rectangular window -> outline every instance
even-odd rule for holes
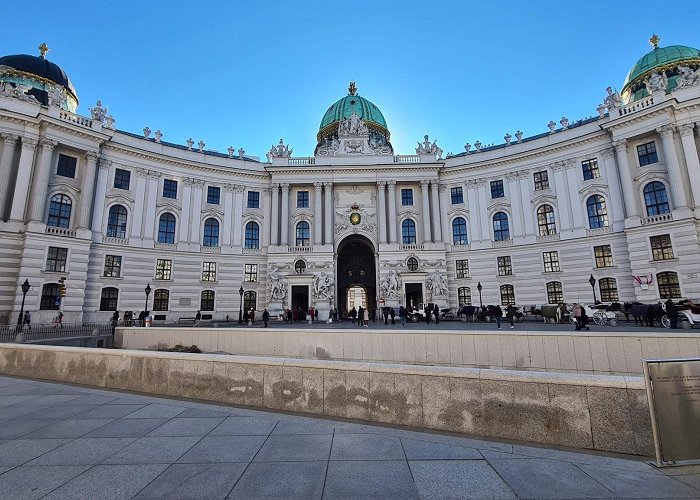
[[[163,197],[166,198],[177,199],[177,190],[178,184],[176,180],[165,179],[163,186]]]
[[[558,251],[552,251],[548,252],[544,252],[543,255],[544,272],[559,272],[560,270],[558,255]]]
[[[309,206],[309,191],[298,191],[297,194],[297,208],[308,208]]]
[[[654,141],[647,143],[637,146],[637,152],[640,166],[643,166],[659,162],[658,160],[657,152]]]
[[[77,163],[77,158],[60,154],[58,160],[57,175],[70,178],[75,178],[76,167]]]
[[[533,173],[534,179],[535,191],[549,189],[548,172],[546,171],[542,171]]]
[[[122,257],[113,255],[106,255],[105,260],[103,276],[105,277],[120,278],[121,274]]]
[[[245,264],[244,275],[244,282],[258,282],[258,268],[257,264]]]
[[[455,187],[451,188],[451,204],[460,204],[464,203],[462,187]]]
[[[167,311],[169,307],[169,290],[165,289],[158,289],[154,291],[153,308],[154,311]]]
[[[596,268],[604,268],[613,266],[613,258],[611,249],[611,245],[603,245],[599,246],[595,246],[594,249],[595,264]]]
[[[599,289],[600,293],[601,301],[606,302],[617,302],[619,299],[619,297],[615,278],[603,278],[599,280]]]
[[[456,278],[469,278],[469,271],[468,260],[456,260],[455,265],[456,263]]]
[[[114,188],[118,189],[129,190],[130,188],[130,176],[131,172],[130,171],[117,168],[115,171],[114,184]]]
[[[498,273],[499,276],[509,276],[513,274],[512,271],[511,256],[503,256],[501,257],[497,257],[497,261]]]
[[[600,171],[598,165],[597,159],[589,159],[581,162],[583,175],[583,180],[591,180],[600,177]]]
[[[414,204],[413,201],[413,190],[409,188],[410,189],[401,189],[401,202],[402,206],[410,206]]]
[[[655,261],[675,259],[674,258],[670,236],[671,235],[666,234],[662,235],[654,236],[650,238],[652,253],[652,259]]]
[[[171,280],[172,265],[172,261],[164,259],[157,259],[155,278],[157,280]]]
[[[471,306],[471,293],[469,287],[459,287],[458,290],[458,302],[460,306]]]
[[[505,197],[504,189],[504,185],[502,180],[499,180],[490,182],[491,196],[492,199]]]
[[[200,311],[214,311],[215,305],[215,292],[212,290],[205,290],[201,292],[200,299]]]
[[[202,281],[216,282],[216,262],[203,262],[202,271]]]
[[[515,305],[515,294],[513,285],[501,285],[500,289],[501,299],[501,305]]]
[[[213,186],[208,186],[207,193],[207,204],[218,205],[220,204],[220,188]]]
[[[53,247],[49,247],[48,250],[46,265],[46,271],[57,272],[64,272],[66,268],[66,265],[68,249],[66,248]]]
[[[247,200],[247,208],[260,208],[260,193],[257,191],[248,191]]]

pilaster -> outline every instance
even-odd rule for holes
[[[396,209],[398,200],[400,200],[400,187],[398,187],[395,180],[386,181],[389,195],[389,243],[398,243],[398,222],[397,211]]]
[[[90,219],[92,211],[92,205],[93,201],[98,202],[94,197],[94,190],[97,171],[97,162],[99,158],[99,153],[95,151],[88,151],[85,155],[86,159],[85,170],[82,177],[80,199],[78,223],[78,228],[90,228]]]
[[[38,140],[33,138],[23,137],[21,150],[12,203],[10,219],[17,221],[24,221],[28,198],[29,198],[29,190],[35,151],[38,144]]]
[[[0,159],[0,218],[4,218],[4,210],[9,194],[9,182],[12,163],[14,158],[17,139],[19,138],[17,135],[5,133],[1,133],[0,136],[3,142],[3,153]]]
[[[387,181],[377,181],[377,205],[378,223],[379,243],[384,245],[387,241],[386,214],[386,198],[385,193]]]
[[[33,181],[31,200],[30,221],[45,224],[45,211],[47,192],[51,168],[53,150],[58,145],[57,141],[46,139],[42,139],[40,142],[41,149],[39,155],[38,166]]]

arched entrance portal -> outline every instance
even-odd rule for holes
[[[376,309],[376,274],[374,248],[371,242],[366,237],[354,235],[343,240],[338,247],[337,258],[337,271],[338,299],[337,306],[341,315],[345,317],[349,308],[362,302],[366,305],[372,317]]]

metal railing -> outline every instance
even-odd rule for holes
[[[81,345],[98,345],[97,340],[102,339],[102,345],[106,347],[111,344],[114,329],[112,323],[88,323],[74,324],[67,323],[63,324],[12,325],[0,326],[0,343],[23,343],[66,344],[73,340]],[[94,339],[96,342],[80,342],[80,339]]]

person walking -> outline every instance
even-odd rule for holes
[[[433,309],[433,313],[435,317],[435,323],[438,324],[439,324],[440,320],[440,310],[438,305],[436,304],[435,304]]]
[[[429,325],[430,321],[431,313],[432,311],[429,305],[426,305],[424,308],[424,313],[427,325],[428,323]]]
[[[202,311],[198,310],[195,316],[195,319],[193,323],[193,327],[195,327],[199,325],[201,318],[201,312]]]
[[[581,329],[590,330],[590,327],[588,326],[589,322],[589,319],[586,311],[584,306],[581,306],[581,312],[580,317]]]
[[[365,309],[361,306],[360,305],[357,311],[357,326],[359,327],[363,326],[364,310]]]
[[[494,312],[494,316],[497,324],[497,329],[500,330],[501,328],[501,322],[503,314],[503,312],[500,306],[501,305],[496,305],[493,311]]]
[[[268,323],[270,315],[269,314],[268,310],[265,308],[262,314],[262,318],[264,325],[264,327],[268,327]]]
[[[404,306],[400,306],[399,310],[399,314],[401,322],[402,327],[405,327],[406,325],[407,311],[405,307]]]
[[[574,318],[575,322],[575,330],[577,331],[581,330],[581,316],[582,306],[575,302],[572,308],[572,314]]]
[[[23,322],[26,326],[27,325],[29,331],[31,331],[31,317],[30,312],[26,312],[24,316]]]
[[[395,311],[394,307],[390,307],[389,310],[389,314],[391,318],[391,324],[394,325],[395,323]]]
[[[364,315],[364,327],[368,327],[369,325],[369,313],[368,309],[364,309],[363,313]]]
[[[510,323],[510,328],[514,330],[514,319],[516,312],[516,308],[512,305],[508,305],[506,309],[506,316]]]
[[[353,306],[349,313],[353,325],[355,325],[357,316],[357,311],[355,308],[355,306]]]
[[[666,314],[669,319],[670,323],[670,329],[677,329],[678,317],[678,310],[675,304],[671,298],[666,300],[665,306]]]

